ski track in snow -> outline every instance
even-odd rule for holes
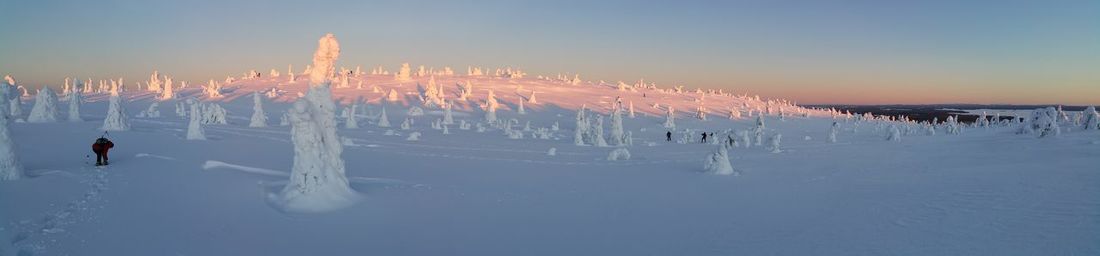
[[[108,189],[109,181],[107,172],[99,168],[82,168],[81,173],[85,179],[81,182],[88,185],[88,189],[79,198],[64,204],[64,208],[48,212],[37,218],[17,221],[8,224],[5,230],[11,230],[14,234],[8,243],[17,251],[16,255],[27,256],[45,253],[53,246],[59,243],[61,237],[69,234],[65,228],[71,225],[96,219],[95,210],[102,207],[103,200],[101,193]],[[55,252],[52,254],[65,254]]]
[[[240,165],[231,164],[219,161],[208,160],[202,165],[202,169],[207,170],[222,168],[236,170],[244,172],[258,174],[274,176],[283,177],[289,177],[290,173],[288,172],[267,169],[261,168],[244,166]]]
[[[139,153],[134,156],[137,158],[145,157],[149,157],[156,158],[166,160],[176,160],[175,158],[164,156],[151,154],[145,153]]]

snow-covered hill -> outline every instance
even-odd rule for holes
[[[768,254],[791,255],[979,255],[1100,254],[1100,205],[1095,200],[1100,191],[1100,131],[1082,129],[1088,122],[1057,118],[1059,135],[1038,138],[1042,128],[1019,135],[1021,123],[963,124],[926,124],[799,108],[790,103],[718,91],[684,91],[642,83],[584,81],[575,75],[534,76],[504,69],[480,75],[425,71],[420,76],[410,69],[407,81],[392,71],[339,72],[331,77],[333,98],[340,102],[335,119],[348,183],[363,198],[354,205],[315,214],[291,211],[271,199],[289,184],[295,153],[291,128],[279,120],[311,86],[309,72],[253,75],[184,86],[161,75],[118,93],[130,128],[108,133],[116,144],[109,167],[96,169],[89,145],[102,134],[111,86],[71,86],[88,91],[77,122],[19,122],[27,113],[6,122],[25,178],[0,182],[0,255],[695,255]],[[623,146],[598,146],[595,135],[613,145],[615,103],[622,102]],[[255,92],[260,92],[268,127],[252,127]],[[63,90],[54,108],[66,114],[72,90]],[[205,140],[188,140],[192,122],[204,132]],[[734,172],[704,168],[726,158]],[[18,105],[29,113],[34,103],[28,95]],[[672,127],[666,126],[669,106],[675,111]],[[489,109],[495,109],[496,122],[486,121]],[[703,133],[715,133],[707,144],[700,141]],[[390,126],[379,127],[383,111]]]

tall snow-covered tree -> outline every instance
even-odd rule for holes
[[[667,108],[666,119],[663,126],[666,128],[675,128],[675,123],[674,121],[675,117],[675,113],[673,108],[670,104]]]
[[[158,71],[154,70],[155,71],[151,74],[150,79],[147,83],[147,90],[153,92],[160,92],[162,89],[161,83],[160,76]]]
[[[603,125],[603,116],[597,114],[596,119],[594,124],[591,128],[592,133],[593,131],[593,136],[589,136],[593,139],[592,144],[601,147],[607,147],[608,145],[604,136]]]
[[[492,123],[497,121],[496,110],[498,106],[498,103],[492,90],[489,91],[486,101],[486,109],[485,118],[487,122]]]
[[[575,116],[576,127],[574,130],[574,145],[581,146],[585,145],[584,137],[587,133],[588,126],[588,122],[585,113],[585,109],[583,106],[577,110],[576,117]]]
[[[290,65],[289,63],[287,73],[289,76],[289,81],[292,82],[296,81],[296,75],[293,71],[293,67],[291,63]]]
[[[6,114],[9,96],[14,91],[7,90],[8,85],[0,84],[0,85],[6,88],[0,88],[0,180],[16,180],[24,177],[24,171],[15,151],[15,145],[12,139],[11,133],[8,126],[10,121]]]
[[[757,118],[756,125],[753,130],[754,135],[755,139],[755,143],[757,146],[761,146],[763,142],[763,137],[765,130],[765,125],[763,121],[762,116],[758,115]]]
[[[347,114],[345,122],[345,128],[348,129],[357,129],[359,128],[356,116],[357,109],[359,108],[358,104],[358,100],[357,99],[351,106]]]
[[[452,124],[454,123],[453,114],[453,103],[447,103],[445,102],[443,119],[442,123],[445,124]]]
[[[634,106],[632,101],[630,101],[629,104],[629,118],[634,118],[636,117],[634,109]]]
[[[837,141],[836,137],[839,130],[839,126],[837,122],[833,122],[828,135],[827,141],[831,143],[836,143]]]
[[[343,147],[336,132],[335,105],[332,99],[330,86],[335,62],[339,55],[339,44],[331,33],[319,39],[319,45],[313,57],[313,66],[310,73],[310,87],[305,96],[298,99],[288,113],[289,118],[292,124],[291,139],[295,148],[294,163],[291,172],[290,181],[276,198],[286,210],[301,212],[316,212],[337,209],[352,204],[359,196],[350,187],[345,172],[345,166],[341,156]]]
[[[385,108],[383,105],[377,124],[378,127],[390,127],[391,125],[388,119]]]
[[[622,109],[620,104],[615,104],[615,108],[612,112],[611,117],[610,144],[614,146],[621,146],[625,144],[624,137],[625,136],[624,131],[622,113]]]
[[[83,121],[80,116],[80,107],[82,103],[83,99],[82,92],[79,90],[74,90],[70,92],[68,110],[68,122],[81,122]]]
[[[12,97],[9,102],[9,113],[13,120],[17,120],[22,118],[23,112],[21,102],[21,98],[18,94],[14,94],[14,90],[12,90],[14,96],[8,96]]]
[[[170,78],[166,78],[165,82],[160,98],[160,100],[167,100],[175,98],[175,93],[173,87],[173,82],[172,78],[168,77]]]
[[[187,133],[186,138],[188,140],[206,140],[205,133],[201,119],[202,114],[200,112],[199,108],[199,104],[190,104],[190,115]]]
[[[121,105],[121,98],[118,93],[117,86],[113,86],[111,91],[111,95],[109,98],[109,107],[101,129],[107,131],[125,131],[130,129],[130,125],[129,120],[124,110]]]
[[[57,97],[49,87],[43,87],[36,96],[35,104],[32,109],[28,118],[27,121],[33,123],[39,123],[56,122],[58,116]]]
[[[263,108],[263,102],[259,92],[253,92],[253,100],[254,104],[253,108],[254,112],[251,117],[249,127],[267,127],[267,116]]]

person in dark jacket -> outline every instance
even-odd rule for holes
[[[709,135],[705,132],[703,132],[702,135],[701,143],[706,143],[707,141],[707,135]]]
[[[96,165],[99,166],[108,164],[108,151],[114,146],[113,142],[104,137],[101,137],[94,142],[92,146],[92,150],[96,155]]]
[[[671,135],[672,135],[671,131],[667,131],[666,134],[666,141],[671,141]]]

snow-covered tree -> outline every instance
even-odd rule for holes
[[[453,108],[453,103],[449,103],[449,104],[445,103],[443,118],[442,123],[445,124],[452,124],[454,123],[452,110]]]
[[[190,104],[190,115],[187,133],[186,138],[188,140],[206,140],[205,133],[201,120],[202,113],[201,115],[199,108],[199,104]]]
[[[610,144],[614,146],[621,146],[625,144],[624,137],[624,129],[622,121],[622,109],[617,103],[615,108],[612,112],[611,117]]]
[[[9,113],[13,120],[18,120],[22,118],[23,112],[21,104],[21,96],[14,94],[14,89],[12,92],[12,96],[8,97],[12,97],[9,102]]]
[[[53,91],[48,87],[43,87],[36,96],[35,104],[32,109],[28,118],[27,121],[33,123],[39,123],[56,122],[58,117],[57,98]]]
[[[486,109],[485,118],[487,122],[492,123],[497,120],[496,111],[498,104],[497,100],[495,98],[493,91],[490,89],[486,101]]]
[[[166,82],[163,88],[162,93],[160,97],[160,100],[167,100],[175,98],[175,93],[173,87],[173,82],[172,78],[166,78]]]
[[[719,175],[733,175],[735,172],[731,165],[728,154],[727,144],[722,144],[717,147],[716,151],[707,156],[704,162],[704,170],[708,173]]]
[[[201,103],[200,108],[201,115],[203,124],[227,124],[227,111],[217,103],[209,102],[205,103]],[[194,104],[200,104],[199,102]]]
[[[769,149],[771,153],[779,153],[783,151],[780,148],[780,143],[782,138],[781,134],[777,133],[770,138],[769,143],[770,141]]]
[[[733,120],[740,119],[741,117],[741,113],[739,110],[732,108],[730,110],[730,114],[729,119]]]
[[[411,69],[408,63],[403,63],[401,67],[397,73],[395,75],[395,80],[400,81],[407,81],[411,80]]]
[[[1100,113],[1097,112],[1095,106],[1090,106],[1085,109],[1084,113],[1084,118],[1083,122],[1085,126],[1084,130],[1095,130],[1100,129]]]
[[[581,107],[577,111],[575,119],[576,123],[576,127],[574,130],[575,134],[574,135],[574,145],[581,146],[585,145],[584,135],[587,134],[588,123],[587,118],[584,112],[585,108]]]
[[[763,137],[765,130],[765,126],[763,120],[761,116],[757,116],[757,120],[756,125],[753,130],[756,145],[761,146],[763,142]]]
[[[675,113],[673,108],[670,104],[667,108],[666,119],[664,123],[664,127],[667,128],[675,128],[675,123],[674,121],[675,117]]]
[[[738,132],[738,134],[741,138],[741,143],[743,147],[748,148],[752,146],[752,141],[750,136],[749,131],[748,131],[743,130]]]
[[[421,133],[419,132],[411,132],[406,139],[408,141],[419,141],[420,139]]]
[[[527,100],[528,103],[533,104],[537,104],[538,102],[535,95],[535,91],[532,91],[530,94],[530,95]]]
[[[345,128],[348,129],[357,129],[359,128],[356,116],[356,111],[359,107],[358,105],[358,101],[355,101],[350,108],[347,115],[345,122]]]
[[[158,71],[154,70],[155,71],[151,74],[150,79],[147,83],[147,90],[153,92],[160,92],[162,89],[161,83],[160,76]]]
[[[288,211],[313,212],[337,209],[352,204],[359,196],[350,188],[345,172],[344,162],[341,156],[343,147],[336,132],[335,107],[331,94],[331,78],[334,71],[333,65],[339,54],[339,44],[331,33],[319,39],[319,45],[313,57],[313,66],[310,73],[310,87],[304,97],[299,98],[288,112],[288,116],[292,124],[291,139],[295,148],[294,162],[289,182],[275,199]]]
[[[828,135],[827,140],[830,143],[836,143],[837,141],[836,137],[839,130],[839,126],[837,122],[833,122]]]
[[[68,115],[68,122],[81,122],[83,121],[80,116],[80,107],[82,103],[83,99],[82,95],[83,93],[78,90],[73,90],[70,94],[69,98]]]
[[[947,129],[947,134],[958,134],[961,132],[961,128],[959,123],[958,122],[957,116],[949,116],[945,121],[946,131]]]
[[[901,139],[901,133],[897,125],[891,125],[890,129],[886,138],[889,141],[900,141]]]
[[[607,159],[607,160],[612,161],[628,160],[632,157],[628,149],[619,147],[609,152]]]
[[[288,64],[288,68],[287,73],[289,76],[289,81],[292,82],[296,81],[296,75],[293,71],[293,67],[292,64]]]
[[[629,104],[629,118],[634,118],[636,117],[634,109],[634,106],[632,101],[630,101]]]
[[[524,115],[522,114],[526,114],[526,111],[524,105],[524,101],[518,101],[518,107],[517,114]]]
[[[591,143],[596,146],[603,147],[607,147],[608,145],[603,134],[603,116],[597,114],[596,119],[593,126],[590,130],[593,132],[593,136],[589,136],[594,140]]]
[[[223,96],[220,92],[221,88],[220,84],[219,84],[213,80],[209,80],[207,85],[205,86],[204,87],[204,94],[209,98],[218,98]]]
[[[1056,137],[1060,135],[1060,128],[1058,121],[1060,114],[1057,109],[1050,107],[1045,108],[1040,108],[1033,111],[1030,118],[1022,125],[1020,133],[1034,133],[1038,138],[1049,137]]]
[[[263,104],[262,99],[259,92],[253,92],[253,100],[254,104],[253,108],[254,112],[251,117],[249,127],[267,127],[267,116],[263,108]]]
[[[387,101],[393,102],[400,101],[400,96],[396,91],[395,89],[391,89],[387,95]]]
[[[148,108],[144,111],[139,112],[137,116],[139,118],[158,118],[160,117],[159,106],[159,102],[155,101],[153,102],[152,102]]]
[[[388,119],[386,112],[385,107],[383,106],[376,126],[385,128],[386,127],[390,127],[391,125]]]
[[[9,97],[14,92],[7,89],[11,85],[0,84],[4,88],[0,88],[0,181],[20,179],[24,177],[24,171],[15,151],[15,147],[9,127],[10,120],[6,114]],[[9,84],[15,81],[8,81]]]
[[[411,129],[411,125],[412,123],[411,118],[406,118],[402,123],[400,126],[400,129],[403,130],[407,130]]]
[[[125,131],[130,129],[130,124],[127,116],[121,105],[121,99],[117,91],[117,87],[114,88],[109,99],[109,107],[101,129],[107,131]]]

